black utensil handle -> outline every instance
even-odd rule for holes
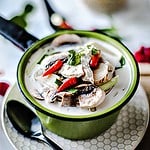
[[[0,34],[10,41],[22,50],[24,51],[28,48],[35,42],[38,40],[38,39],[19,26],[17,24],[13,23],[8,20],[7,20],[0,16]]]
[[[48,138],[44,135],[44,139],[45,143],[46,143],[52,147],[53,147],[54,150],[63,150],[61,147],[50,139]]]
[[[49,146],[53,148],[53,150],[63,150],[60,146],[46,136],[40,132],[38,132],[33,135],[32,136],[33,139],[37,139],[44,142],[49,145]]]

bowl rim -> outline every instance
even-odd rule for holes
[[[102,118],[111,114],[119,110],[126,104],[127,104],[134,94],[135,93],[139,83],[139,70],[137,62],[134,57],[132,53],[122,42],[102,33],[98,33],[89,31],[77,30],[65,30],[63,31],[59,31],[43,38],[40,40],[34,43],[25,51],[20,60],[17,67],[17,83],[21,92],[27,101],[29,103],[38,111],[45,114],[46,115],[53,117],[57,119],[66,120],[78,121],[85,120],[85,121],[97,119]],[[45,44],[49,41],[58,36],[63,34],[76,34],[80,36],[87,37],[89,37],[99,39],[109,43],[114,46],[116,46],[124,50],[122,51],[129,57],[132,64],[132,80],[128,89],[124,96],[115,104],[109,108],[100,112],[97,112],[86,115],[71,115],[55,112],[46,108],[39,103],[33,98],[25,87],[24,80],[24,73],[25,69],[24,69],[27,63],[27,59],[41,46]]]

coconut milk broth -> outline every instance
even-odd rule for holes
[[[107,109],[108,109],[117,103],[123,96],[127,91],[130,81],[130,77],[131,71],[128,66],[130,65],[127,61],[126,63],[123,67],[123,68],[116,70],[116,75],[119,75],[119,79],[117,83],[109,93],[107,94],[105,99],[104,102],[98,106],[95,112],[92,112],[87,109],[88,108],[72,107],[68,107],[63,106],[63,107],[56,103],[48,103],[43,100],[37,100],[37,102],[41,104],[43,106],[55,112],[71,115],[86,115],[97,112],[101,112]],[[43,55],[49,51],[52,55],[53,52],[56,52],[67,51],[73,48],[79,47],[80,45],[72,44],[73,45],[65,45],[58,47],[54,50],[51,50],[50,46],[49,45],[51,44],[47,44],[37,50],[30,58],[26,67],[25,72],[25,83],[28,90],[30,93],[30,91],[34,85],[30,78],[30,75],[32,71]],[[106,58],[107,60],[115,66],[117,66],[119,65],[119,61],[122,55],[120,51],[115,47],[103,41],[97,40],[99,39],[89,38],[82,38],[82,45],[83,45],[90,42],[95,42],[102,46],[101,47],[103,48],[101,49],[102,57]]]

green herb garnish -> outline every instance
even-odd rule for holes
[[[113,26],[109,28],[97,29],[93,30],[98,33],[103,33],[109,36],[114,38],[119,41],[121,41],[123,39],[118,33],[118,31],[116,27]]]
[[[120,62],[121,66],[121,67],[125,65],[125,58],[122,56],[119,62]]]
[[[69,88],[71,89],[66,90],[72,94],[76,93],[78,90],[74,88]]]
[[[33,10],[34,8],[34,6],[30,4],[26,4],[24,9],[22,13],[21,11],[21,13],[17,15],[12,17],[10,20],[12,22],[18,25],[23,28],[26,28],[28,26],[27,17]]]
[[[48,56],[48,54],[44,54],[37,63],[38,64],[40,64],[44,58]]]
[[[91,50],[91,54],[93,55],[97,55],[99,52],[99,50],[92,45],[87,45],[87,48]]]
[[[69,55],[68,62],[66,62],[70,65],[76,66],[77,65],[81,63],[81,55],[83,54],[79,53],[78,54],[75,50],[71,50],[69,51]]]
[[[62,81],[61,81],[57,79],[56,78],[55,82],[59,87],[62,83]]]
[[[120,66],[115,68],[116,70],[122,68],[125,64],[126,62],[124,57],[122,56],[119,62],[120,62]]]
[[[92,55],[97,55],[99,52],[100,51],[95,48],[92,48]]]

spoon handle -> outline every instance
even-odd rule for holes
[[[44,142],[53,148],[53,150],[63,150],[60,146],[46,136],[42,134],[38,134],[38,135],[32,137],[38,139]]]
[[[50,139],[44,135],[43,136],[43,141],[49,145],[52,146],[54,150],[63,150],[60,146]]]

